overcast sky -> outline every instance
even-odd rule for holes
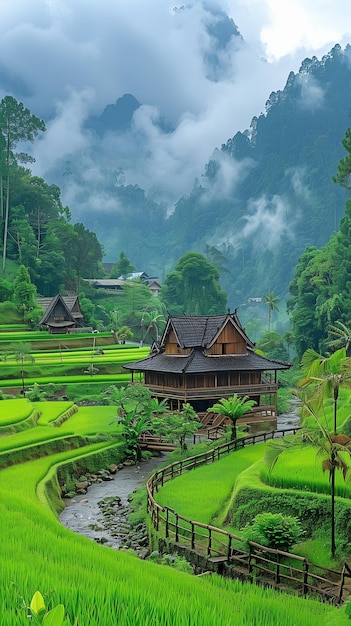
[[[132,155],[137,152],[139,143],[142,160],[135,157],[126,169],[126,182],[137,184],[149,191],[166,186],[171,201],[190,190],[195,176],[199,176],[214,148],[219,147],[238,131],[248,129],[252,117],[261,113],[271,92],[283,89],[290,70],[297,72],[303,59],[316,55],[319,59],[338,42],[342,47],[351,42],[351,0],[191,0],[177,3],[167,0],[0,0],[0,97],[10,93],[47,122],[47,133],[33,146],[37,161],[32,170],[44,176],[67,154],[83,154],[87,160],[87,167],[96,168],[92,139],[81,129],[88,114],[99,115],[106,105],[114,102],[125,93],[132,93],[143,105],[135,116],[133,134],[122,138],[106,137],[106,149],[111,159],[130,142]],[[239,47],[237,41],[223,52],[221,74],[216,81],[209,77],[204,58],[211,52],[213,43],[206,28],[214,21],[213,8],[224,10],[233,20],[247,45]],[[154,123],[159,113],[173,125],[174,132],[166,134]]]

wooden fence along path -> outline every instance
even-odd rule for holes
[[[169,542],[205,556],[208,562],[231,569],[233,576],[243,576],[259,584],[268,584],[281,589],[291,589],[302,595],[313,594],[322,600],[338,604],[344,603],[351,592],[351,570],[346,562],[341,571],[325,568],[309,563],[307,559],[297,555],[266,547],[252,542],[245,543],[242,538],[215,527],[185,518],[169,507],[162,507],[156,502],[154,495],[166,482],[185,472],[218,460],[224,455],[250,445],[294,433],[299,429],[275,430],[238,439],[223,444],[204,453],[175,462],[155,471],[146,484],[148,499],[148,511],[155,529],[162,533]]]

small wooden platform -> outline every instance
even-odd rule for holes
[[[164,441],[162,437],[149,435],[141,435],[138,440],[138,444],[141,449],[144,449],[158,451],[173,451],[176,447],[176,445],[172,443]]]

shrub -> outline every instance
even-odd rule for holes
[[[245,527],[243,536],[246,541],[252,541],[267,547],[284,551],[288,551],[299,539],[303,533],[299,520],[295,517],[289,516],[284,516],[279,513],[262,513],[256,515],[252,522]]]

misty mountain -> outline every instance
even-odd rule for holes
[[[253,118],[250,128],[243,133],[239,132],[213,153],[200,180],[195,183],[192,193],[180,199],[173,214],[168,219],[168,249],[174,250],[175,258],[188,249],[206,250],[206,246],[216,247],[222,254],[232,274],[223,274],[223,284],[234,303],[273,290],[284,298],[299,256],[307,245],[322,246],[338,228],[343,212],[347,193],[332,181],[339,161],[345,154],[341,141],[351,121],[351,47],[342,52],[339,45],[320,61],[315,58],[305,60],[297,74],[291,73],[282,91],[272,93],[267,101],[265,113]]]
[[[87,226],[96,232],[105,249],[106,259],[114,261],[123,249],[135,266],[163,279],[184,252],[192,250],[204,253],[221,268],[222,286],[229,293],[229,304],[233,306],[272,290],[284,299],[299,256],[307,245],[322,246],[337,228],[344,211],[346,192],[331,181],[339,161],[344,155],[341,141],[350,122],[351,106],[351,48],[342,49],[337,45],[319,61],[316,57],[304,60],[298,73],[291,72],[283,89],[272,93],[267,100],[265,112],[253,118],[249,130],[237,133],[213,153],[199,179],[195,180],[190,194],[180,194],[173,211],[166,203],[158,201],[138,185],[126,185],[123,166],[113,171],[107,158],[105,168],[101,168],[104,157],[103,145],[96,145],[100,168],[98,173],[89,170],[89,177],[94,176],[94,202],[99,201],[101,208],[97,213],[87,211],[84,220]],[[74,189],[74,196],[78,206],[91,203],[92,188],[81,180],[82,163],[73,159],[66,172],[67,191]],[[146,147],[140,144],[138,159]]]
[[[134,96],[130,94],[124,94],[122,97],[117,99],[115,104],[107,105],[100,116],[89,116],[85,123],[85,128],[93,130],[101,137],[106,133],[110,131],[117,132],[125,130],[131,126],[134,113],[140,106],[140,104]]]

